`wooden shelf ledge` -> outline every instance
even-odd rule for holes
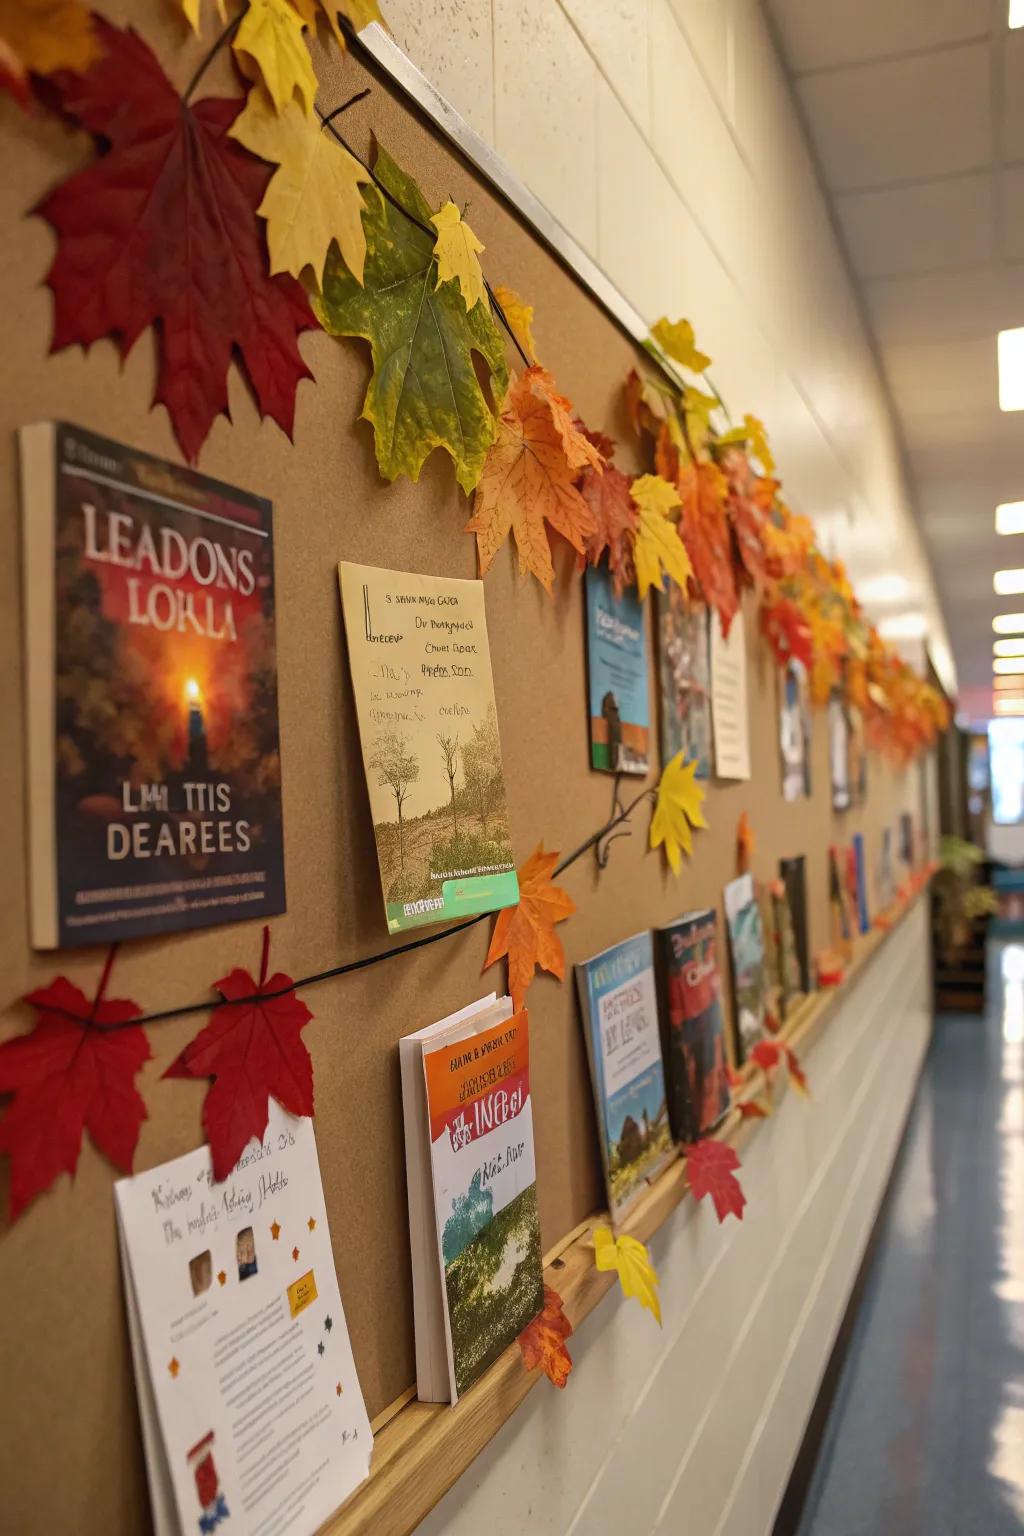
[[[412,1388],[374,1420],[374,1445],[369,1478],[321,1529],[325,1536],[408,1536],[464,1472],[543,1377],[539,1370],[525,1371],[518,1344],[512,1344],[457,1405],[419,1403]],[[591,1233],[595,1225],[611,1223],[607,1211],[597,1211],[545,1256],[545,1279],[561,1296],[565,1312],[576,1328],[618,1281],[615,1273],[596,1270]],[[857,939],[841,985],[808,995],[792,1010],[777,1037],[794,1048],[806,1043],[828,1021],[854,981],[927,891],[926,879],[901,906],[886,913],[887,925]],[[647,1243],[689,1193],[685,1159],[678,1155],[618,1228]],[[715,1132],[716,1139],[735,1144],[756,1134],[757,1122],[747,1120],[734,1108]],[[749,1064],[743,1074],[748,1094],[767,1086],[761,1070]],[[777,1079],[776,1097],[787,1090]]]

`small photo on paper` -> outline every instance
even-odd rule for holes
[[[236,1238],[236,1257],[238,1268],[239,1281],[243,1281],[256,1275],[258,1270],[253,1227],[246,1227],[238,1232]]]
[[[212,1252],[208,1249],[192,1258],[189,1262],[189,1274],[193,1296],[199,1296],[210,1288],[212,1281]]]
[[[811,795],[811,774],[810,753],[811,723],[806,671],[800,661],[790,660],[780,678],[780,747],[782,764],[783,796],[786,801],[794,801]]]

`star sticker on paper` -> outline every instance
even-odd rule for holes
[[[339,1398],[342,1395],[343,1391],[342,1385],[339,1381],[336,1385],[336,1394]]]
[[[307,1225],[310,1232],[314,1231],[316,1227],[317,1223],[315,1218],[311,1216],[308,1220]]]
[[[278,1241],[281,1229],[279,1224],[275,1220],[270,1227],[271,1236],[273,1241]]]
[[[325,1347],[323,1341],[320,1341],[317,1346],[318,1350],[318,1354],[322,1357],[325,1352]]]
[[[168,1365],[169,1372],[173,1378],[177,1378],[180,1370],[180,1363],[175,1355],[170,1361]]]
[[[292,1253],[293,1260],[298,1261],[300,1249],[297,1246],[293,1248]]]
[[[327,1332],[330,1332],[332,1330],[333,1324],[331,1316],[327,1314],[325,1321],[324,1326]]]
[[[221,1270],[217,1276],[218,1283],[222,1287],[226,1284],[227,1276],[225,1271]]]

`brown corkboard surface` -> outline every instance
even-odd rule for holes
[[[476,558],[448,457],[435,452],[417,485],[379,481],[368,424],[357,422],[368,375],[368,347],[310,332],[300,344],[317,382],[299,385],[294,447],[271,422],[261,422],[239,374],[230,377],[232,423],[217,420],[198,467],[274,502],[279,686],[288,913],[272,922],[274,966],[298,977],[388,946],[341,625],[335,567],[339,559],[470,578]],[[85,1142],[75,1182],[63,1178],[11,1228],[0,1228],[0,1367],[8,1408],[0,1458],[6,1529],[135,1533],[149,1529],[148,1500],[122,1297],[109,1164]],[[48,226],[26,215],[43,194],[91,156],[88,141],[49,117],[27,118],[0,98],[5,173],[1,193],[0,299],[7,323],[0,405],[2,549],[0,588],[3,843],[0,873],[0,968],[5,1038],[30,1023],[19,997],[60,971],[89,990],[103,958],[98,950],[37,954],[28,948],[15,428],[30,421],[64,419],[173,460],[179,457],[164,410],[151,411],[155,343],[147,332],[122,368],[111,342],[50,357],[51,297],[42,283],[55,245]],[[415,1375],[397,1040],[504,981],[498,969],[481,978],[489,923],[460,937],[306,993],[316,1021],[304,1033],[315,1063],[317,1142],[341,1288],[362,1388],[371,1418],[407,1388]],[[563,879],[580,910],[562,929],[568,964],[695,905],[717,905],[733,871],[736,819],[746,809],[757,836],[754,874],[775,876],[779,856],[806,853],[812,951],[828,942],[827,846],[864,830],[872,879],[883,825],[905,808],[920,816],[919,773],[895,776],[872,757],[868,807],[832,817],[824,715],[815,717],[812,800],[788,805],[781,800],[775,671],[747,610],[753,780],[742,785],[712,783],[705,806],[709,823],[678,881],[646,846],[647,812],[637,814],[632,837],[617,840],[605,872],[584,858]],[[565,852],[585,840],[610,813],[612,778],[589,770],[582,587],[563,570],[556,601],[517,574],[511,548],[486,578],[486,602],[513,839],[519,862],[540,842]],[[640,470],[621,403],[621,381],[638,350],[449,147],[351,58],[322,71],[321,106],[327,111],[369,82],[373,94],[345,115],[345,133],[364,151],[372,129],[437,207],[448,195],[469,208],[490,278],[514,286],[535,305],[537,350],[586,421],[619,437],[622,467]],[[534,1105],[543,1244],[547,1250],[602,1203],[600,1166],[587,1068],[570,976],[564,986],[544,977],[530,991]],[[257,966],[260,925],[249,923],[123,946],[112,989],[153,1011],[199,997],[233,965]],[[200,1143],[203,1085],[160,1077],[203,1021],[199,1016],[151,1028],[152,1059],[138,1080],[148,1108],[135,1168],[151,1167]],[[173,10],[131,1],[103,8],[110,21],[135,25],[182,87],[202,54]],[[202,94],[237,90],[223,59],[205,78]],[[6,1210],[7,1167],[0,1168],[0,1201]]]

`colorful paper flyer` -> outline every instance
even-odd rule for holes
[[[710,775],[712,750],[711,696],[708,611],[703,605],[690,603],[678,585],[669,579],[666,591],[654,593],[658,618],[658,646],[661,719],[661,758],[663,766],[681,751],[686,762],[696,762],[695,778],[706,778]]]
[[[649,767],[649,735],[648,662],[645,613],[634,589],[628,587],[617,597],[607,566],[587,567],[585,578],[591,767],[611,772],[646,774]]]
[[[723,638],[719,619],[713,615],[710,627],[711,692],[716,777],[745,780],[750,778],[750,743],[747,686],[745,632],[742,611],[737,611],[730,626],[728,638]]]

